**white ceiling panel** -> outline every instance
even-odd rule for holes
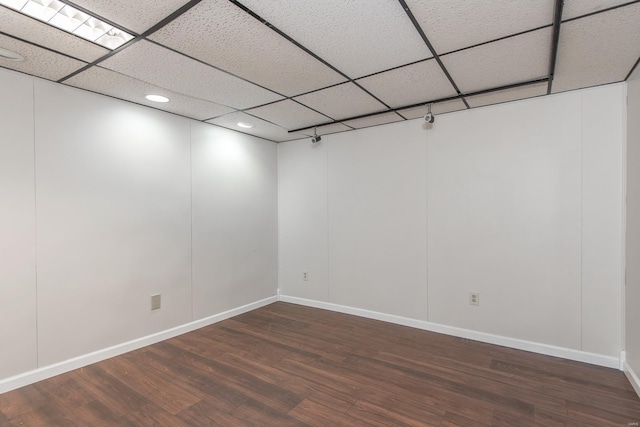
[[[631,0],[564,0],[563,13],[563,20],[569,19],[581,16],[626,3],[627,3]]]
[[[396,122],[405,120],[405,119],[394,112],[390,112],[368,117],[346,121],[343,123],[349,126],[357,129]]]
[[[629,72],[640,55],[640,2],[635,4],[572,21],[562,24],[555,75],[552,88],[552,92],[558,92],[608,83],[622,81]]]
[[[352,78],[359,77],[431,57],[430,52],[415,29],[398,1],[390,0],[336,0],[306,1],[301,4],[300,0],[244,0],[240,2],[310,50]]]
[[[0,29],[4,32],[33,43],[65,54],[87,62],[91,62],[101,57],[110,52],[110,51],[95,44],[41,22],[37,20],[7,8],[0,7]]]
[[[551,27],[494,42],[441,57],[442,61],[461,91],[466,93],[534,80],[547,77],[549,68],[549,61],[552,32]]]
[[[385,110],[387,108],[353,83],[346,83],[325,89],[307,94],[294,98],[297,101],[336,120],[353,117],[379,111]]]
[[[140,34],[150,28],[157,23],[188,2],[188,0],[137,0],[133,1],[129,0],[74,0],[73,3],[86,9],[99,17],[103,17],[130,30]]]
[[[154,34],[150,38],[162,44],[178,50],[198,59],[287,96],[297,95],[346,81],[344,77],[308,54],[227,0],[211,0],[201,2],[185,14]]]
[[[245,111],[248,113],[281,126],[289,130],[331,121],[331,119],[291,100],[286,100]]]
[[[341,123],[336,123],[318,127],[316,130],[318,135],[325,135],[342,132],[352,130],[352,128],[345,125]],[[309,130],[305,130],[300,132],[310,135],[312,135],[315,130],[311,129]]]
[[[87,65],[85,63],[18,40],[4,35],[0,35],[0,47],[17,53],[24,57],[25,61],[14,61],[0,58],[0,67],[2,67],[26,73],[47,79],[56,81]]]
[[[179,54],[146,41],[140,41],[118,53],[101,63],[104,67],[152,84],[158,86],[171,89],[182,94],[239,109],[243,109],[276,101],[283,98],[272,92]]]
[[[438,54],[442,54],[481,43],[529,30],[553,23],[554,0],[436,0],[407,0],[407,4],[418,21],[429,40]]]
[[[118,98],[200,120],[209,119],[235,111],[230,108],[170,91],[130,77],[99,67],[93,67],[65,81],[65,84]],[[149,101],[144,97],[149,94],[161,95],[169,98],[171,102],[161,103]]]
[[[282,142],[291,140],[300,139],[308,136],[301,133],[289,133],[286,129],[263,120],[241,112],[236,112],[207,121],[209,123],[213,124],[233,130],[278,142]],[[241,128],[236,124],[239,122],[250,123],[254,126],[248,129],[246,128]]]
[[[422,62],[360,79],[357,82],[384,102],[392,107],[406,106],[422,102],[440,99],[457,95],[457,93],[434,58]]]
[[[450,112],[462,110],[466,109],[466,107],[462,100],[458,99],[437,103],[432,105],[432,113],[435,115],[444,114]],[[402,116],[408,119],[413,119],[423,117],[428,113],[428,105],[419,107],[415,107],[398,111]]]
[[[544,95],[547,93],[548,84],[545,82],[543,83],[535,84],[499,91],[492,92],[480,95],[465,98],[471,107],[477,107],[528,98]]]

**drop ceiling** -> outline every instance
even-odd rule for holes
[[[437,114],[627,80],[640,58],[640,0],[319,0],[88,0],[62,1],[66,6],[75,8],[133,36],[131,40],[113,51],[13,10],[26,0],[0,0],[0,25],[0,48],[20,54],[25,60],[15,61],[0,57],[0,66],[68,85],[147,106],[279,142],[307,137],[317,131],[320,135],[416,118],[425,114],[431,102],[433,113]],[[165,95],[170,101],[161,105],[144,99],[147,94]],[[28,0],[47,7],[53,0]],[[238,128],[237,122],[253,123],[253,128]]]

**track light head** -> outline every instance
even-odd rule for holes
[[[431,110],[432,108],[432,103],[431,103],[429,104],[428,105],[428,111],[426,115],[424,117],[424,121],[429,124],[430,124],[434,123],[435,119],[435,117],[432,112]]]
[[[317,128],[314,128],[314,134],[312,138],[311,139],[312,144],[318,144],[321,140],[321,135],[320,137],[317,133]]]
[[[425,123],[434,123],[435,119],[435,116],[430,112],[424,116]]]

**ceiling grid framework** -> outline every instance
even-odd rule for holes
[[[61,1],[134,36],[132,40],[112,51],[16,11],[11,7],[31,0],[0,0],[0,67],[6,68],[278,142],[349,130],[418,118],[425,115],[431,103],[435,115],[626,80],[640,58],[640,0],[491,0],[305,0],[168,0],[161,2],[146,0]],[[149,94],[165,95],[171,102],[157,104],[144,98]],[[23,60],[12,60],[2,56],[3,49],[18,54]],[[239,128],[237,122],[250,122],[253,128]]]

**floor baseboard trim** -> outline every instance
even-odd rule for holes
[[[624,372],[638,396],[640,397],[640,379],[636,373],[625,360],[624,365]]]
[[[537,353],[611,368],[620,369],[620,359],[616,357],[603,355],[523,340],[434,323],[362,309],[331,303],[281,295],[278,300],[285,302],[317,308],[383,321],[463,338]]]
[[[0,394],[40,381],[116,356],[175,337],[256,309],[278,301],[278,296],[273,296],[214,315],[163,331],[80,356],[0,380]]]

